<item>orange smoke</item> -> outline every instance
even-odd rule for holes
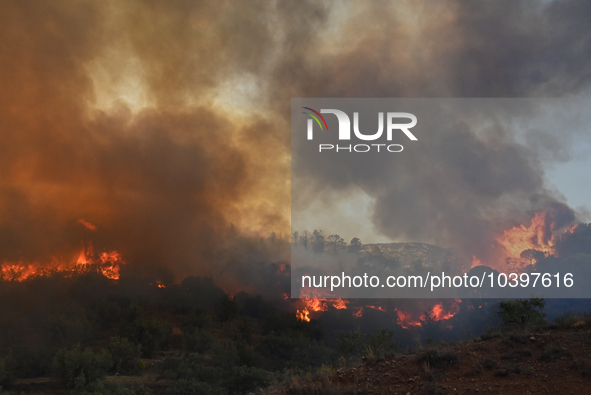
[[[79,219],[78,222],[88,229],[92,231],[96,231],[97,229],[97,227],[91,223],[83,219]]]

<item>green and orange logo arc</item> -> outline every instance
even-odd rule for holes
[[[315,110],[311,108],[305,107],[301,107],[312,112],[314,113],[306,112],[302,113],[311,116],[318,124],[321,128],[321,130],[324,130],[323,126],[319,119],[321,119],[325,126],[327,131],[328,131],[328,127],[326,122],[324,118],[320,113]]]

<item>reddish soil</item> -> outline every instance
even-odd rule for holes
[[[268,389],[265,394],[353,394],[357,393],[376,394],[580,394],[591,394],[591,331],[570,329],[526,333],[505,334],[485,340],[467,341],[451,345],[427,346],[411,354],[373,362],[368,362],[361,366],[340,370],[335,373]]]

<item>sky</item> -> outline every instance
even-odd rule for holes
[[[274,234],[287,239],[290,231],[290,98],[295,97],[589,97],[591,77],[591,3],[584,1],[503,0],[492,2],[441,1],[357,2],[317,1],[112,1],[7,2],[0,17],[0,252],[0,260],[30,262],[74,257],[82,241],[91,238],[97,246],[119,250],[127,260],[151,268],[166,267],[178,274],[220,274],[220,262],[232,262],[254,249],[269,259],[282,259],[283,253],[257,250],[257,239]],[[494,168],[494,144],[506,144],[524,164],[511,208],[513,221],[527,221],[535,210],[557,203],[573,209],[581,219],[589,218],[588,134],[576,141],[539,143],[523,148],[506,136],[479,146]],[[376,201],[375,209],[367,208],[368,222],[326,231],[351,236],[356,229],[363,241],[405,240],[448,244],[462,232],[450,225],[437,234],[413,226],[421,217],[397,220],[400,229],[393,231],[379,218],[387,211],[388,201],[368,189],[341,203],[345,214],[352,200]],[[445,214],[446,206],[424,201],[428,214]],[[80,218],[97,226],[92,234],[79,223]],[[317,192],[316,199],[339,192],[339,188]],[[227,242],[237,232],[245,238],[239,245]],[[480,222],[478,217],[466,212],[464,224]],[[442,192],[433,185],[424,184],[432,197]],[[502,173],[497,183],[501,187],[510,173]],[[491,195],[495,208],[502,204]]]

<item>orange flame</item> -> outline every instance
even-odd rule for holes
[[[568,233],[573,234],[576,229],[578,225],[579,224],[576,224],[571,227],[567,227],[564,232],[564,233]]]
[[[420,318],[419,320],[414,320],[411,313],[396,309],[397,317],[397,322],[402,328],[407,329],[411,326],[422,326]]]
[[[534,250],[541,251],[547,254],[554,254],[554,236],[551,234],[547,235],[546,212],[537,212],[532,219],[530,227],[523,225],[504,231],[502,236],[498,237],[497,240],[505,249],[509,258],[517,260],[521,260],[521,253],[527,250]],[[553,224],[550,224],[550,229],[553,229]]]
[[[362,317],[363,313],[363,307],[358,307],[360,308],[354,308],[353,316],[357,317],[358,318]]]
[[[49,276],[56,273],[63,273],[69,276],[76,274],[86,273],[94,269],[109,279],[118,280],[120,277],[120,267],[125,263],[118,252],[114,251],[110,252],[102,252],[96,259],[92,244],[88,242],[87,246],[83,244],[82,249],[73,263],[63,262],[56,258],[52,258],[50,262],[46,263],[35,262],[27,263],[22,261],[14,262],[4,261],[0,266],[0,280],[21,282],[33,278],[43,276]]]
[[[300,312],[299,308],[296,313],[296,318],[302,321],[303,322],[310,322],[309,313],[308,309],[306,307]]]
[[[475,254],[472,258],[471,268],[475,268],[474,267],[483,265],[482,261],[480,259],[479,260]]]
[[[309,310],[316,312],[321,311],[327,311],[329,307],[329,304],[336,309],[347,309],[347,304],[350,303],[348,300],[344,300],[340,298],[336,299],[305,298],[301,300],[303,300]]]
[[[446,310],[443,303],[439,302],[434,305],[428,314],[429,318],[435,321],[441,321],[450,319],[459,312],[459,304],[463,301],[460,299],[455,299],[450,308]],[[427,318],[425,315],[421,315],[418,319],[413,318],[412,313],[396,309],[397,317],[397,323],[405,329],[407,329],[411,326],[422,326]]]

